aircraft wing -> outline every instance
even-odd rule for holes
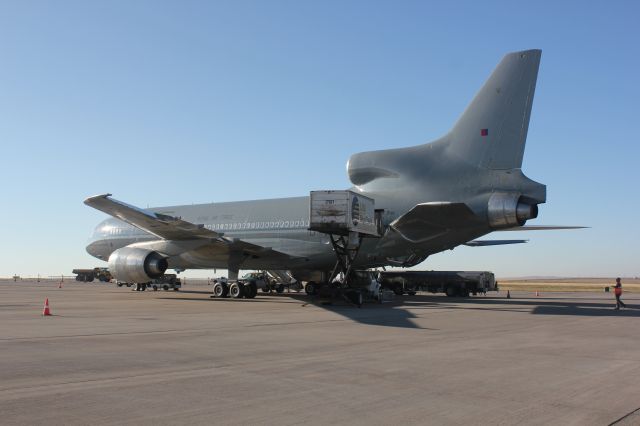
[[[203,225],[198,225],[182,220],[179,218],[159,213],[150,212],[111,198],[111,194],[104,194],[87,198],[84,202],[87,205],[110,215],[163,239],[172,240],[182,240],[198,238],[217,238],[223,235],[205,228]]]
[[[494,246],[495,245],[504,245],[513,244],[526,243],[530,240],[473,240],[464,244],[464,245],[472,247]]]
[[[215,254],[226,256],[235,251],[256,257],[268,257],[272,259],[283,258],[291,259],[293,256],[265,247],[234,238],[223,237],[223,234],[207,229],[204,225],[196,224],[168,215],[145,210],[111,198],[111,194],[103,194],[87,198],[84,203],[89,206],[101,211],[165,240],[181,241],[202,239],[212,244],[208,244]]]
[[[477,221],[478,219],[471,209],[464,203],[440,202],[430,202],[418,204],[413,208],[390,224],[390,227],[396,231],[405,239],[414,243],[419,243],[444,234],[455,228]]]

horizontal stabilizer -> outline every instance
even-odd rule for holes
[[[390,227],[397,232],[405,239],[413,243],[420,243],[447,233],[452,229],[459,228],[464,225],[478,221],[478,217],[473,212],[465,203],[439,202],[430,202],[416,205],[408,212],[391,223]]]
[[[497,232],[506,231],[529,231],[550,230],[560,230],[583,229],[587,229],[590,227],[584,226],[567,226],[545,225],[527,225],[523,226],[519,226],[511,228],[502,229],[496,230]]]
[[[474,240],[466,243],[464,245],[472,247],[482,247],[487,246],[504,245],[526,243],[530,240]]]

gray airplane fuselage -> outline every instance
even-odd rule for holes
[[[450,249],[493,231],[520,225],[537,215],[537,205],[546,201],[546,187],[523,176],[521,167],[540,58],[539,49],[507,54],[448,134],[434,142],[410,147],[358,153],[351,156],[347,165],[347,172],[354,191],[374,199],[376,209],[383,209],[384,234],[379,238],[365,238],[355,263],[355,267],[413,266],[432,254]],[[310,272],[328,271],[335,265],[336,258],[328,236],[309,230],[309,197],[287,198],[152,208],[147,211],[179,218],[192,224],[202,225],[211,231],[264,248],[264,256],[254,252],[234,261],[241,269],[290,270],[301,277]],[[219,245],[213,246],[202,239],[164,240],[115,218],[110,218],[98,224],[86,249],[92,255],[105,261],[116,250],[128,245],[156,251],[166,256],[170,268],[180,269],[203,268],[227,268],[234,253]],[[287,256],[275,256],[273,251]]]

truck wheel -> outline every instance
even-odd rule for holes
[[[402,296],[404,294],[404,290],[401,285],[400,287],[399,285],[393,288],[393,291],[395,295]]]
[[[447,286],[445,292],[448,297],[453,297],[455,296],[457,292],[455,287],[451,286]]]
[[[271,287],[270,284],[265,284],[264,288],[263,286],[262,288],[262,292],[265,293],[269,293],[271,291]]]
[[[414,291],[409,291],[406,293],[410,296],[415,296],[416,294],[416,292]]]
[[[141,291],[146,291],[147,287],[147,285],[145,284],[141,284]]]
[[[164,286],[163,284],[163,289],[164,291],[168,291],[169,290],[169,286],[165,284]]]
[[[307,294],[312,296],[317,294],[317,286],[315,282],[311,281],[305,285],[305,291]]]
[[[284,292],[285,288],[286,287],[282,284],[280,284],[276,287],[276,291],[278,294],[282,294]]]
[[[122,287],[124,285],[121,283],[117,283],[118,288],[119,287]]]
[[[157,285],[154,284],[152,288],[153,288],[154,291],[157,291],[158,289]]]
[[[235,282],[233,283],[232,283],[229,289],[229,293],[232,298],[237,299],[242,298],[243,296],[243,285],[240,284],[236,282]]]

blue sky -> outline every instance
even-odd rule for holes
[[[167,1],[6,1],[0,3],[0,128],[2,200],[0,238],[0,276],[69,273],[74,268],[100,265],[83,250],[89,234],[104,215],[81,204],[88,195],[110,192],[117,198],[141,207],[305,195],[309,190],[349,187],[344,165],[351,153],[430,142],[448,130],[505,52],[540,47],[543,53],[523,167],[528,176],[548,186],[548,203],[542,206],[537,224],[585,224],[589,230],[509,234],[509,238],[530,238],[527,245],[485,248],[460,248],[430,257],[422,266],[428,269],[479,269],[495,271],[499,276],[552,275],[577,276],[640,276],[638,214],[640,207],[638,179],[640,107],[638,2],[589,2],[233,1],[223,2]]]

